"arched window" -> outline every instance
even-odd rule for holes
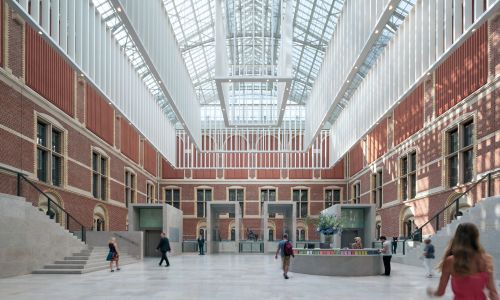
[[[299,227],[296,230],[296,237],[297,241],[305,241],[306,239],[306,233],[305,228]]]

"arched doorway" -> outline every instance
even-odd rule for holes
[[[108,216],[107,211],[105,207],[101,205],[97,205],[94,207],[93,216],[93,224],[92,229],[95,231],[107,231],[108,225]]]
[[[200,222],[198,222],[196,230],[196,236],[193,238],[196,239],[200,236],[198,235],[202,235],[205,240],[207,240],[207,227],[206,222],[202,221]]]
[[[459,200],[459,204],[458,211],[457,213],[456,205],[452,205],[446,210],[445,217],[445,224],[447,224],[453,221],[454,219],[459,218],[464,215],[467,211],[469,209],[472,207],[472,203],[471,205],[470,200],[466,195],[462,195]],[[457,193],[453,193],[448,199],[446,203],[446,206],[450,205],[456,198],[458,194]]]
[[[274,223],[275,222],[268,221],[268,227],[267,225],[268,235],[268,239],[269,241],[273,241],[277,238],[275,237],[276,231],[276,227]]]
[[[402,209],[400,221],[401,226],[400,231],[401,235],[405,237],[410,238],[415,230],[416,228],[413,207],[407,206]]]
[[[55,220],[55,222],[61,224],[63,227],[65,223],[65,217],[62,211],[59,207],[64,208],[64,204],[59,195],[53,192],[44,192],[51,198],[50,209],[49,211],[49,202],[47,198],[44,194],[40,194],[38,201],[38,206],[39,210],[43,212],[51,219]],[[54,205],[54,201],[56,204],[58,205]]]

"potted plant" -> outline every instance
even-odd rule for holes
[[[325,236],[325,242],[331,243],[333,235],[337,234],[342,232],[343,224],[342,220],[332,215],[321,214],[318,218],[311,218],[309,217],[305,219],[306,224],[316,226],[318,232]]]

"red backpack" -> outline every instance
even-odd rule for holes
[[[293,247],[292,243],[291,243],[288,241],[286,241],[284,246],[284,250],[285,256],[292,256],[294,255],[293,251]]]

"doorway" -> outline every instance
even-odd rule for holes
[[[363,234],[364,230],[362,229],[345,229],[342,231],[341,238],[341,248],[345,248],[346,247],[351,248],[351,247],[355,237],[360,237],[363,242],[364,242],[364,238]],[[369,246],[363,244],[363,247]]]
[[[161,252],[155,250],[159,242],[160,238],[161,230],[145,230],[144,252],[144,256],[147,257],[161,257]]]

